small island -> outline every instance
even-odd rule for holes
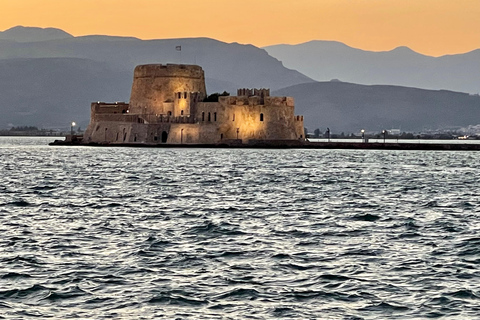
[[[196,65],[170,64],[139,65],[135,68],[130,103],[116,102],[112,103],[92,102],[90,123],[82,136],[68,135],[65,143],[89,145],[174,146],[180,145],[197,146],[266,146],[297,146],[305,144],[303,116],[294,115],[294,99],[290,97],[271,97],[269,89],[238,89],[237,96],[231,96],[227,93],[207,95],[203,68]]]

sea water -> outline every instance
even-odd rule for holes
[[[200,319],[478,319],[480,312],[480,222],[479,214],[480,153],[462,151],[296,150],[101,148],[95,147],[52,147],[47,145],[53,138],[2,138],[0,144],[0,318],[11,319]]]

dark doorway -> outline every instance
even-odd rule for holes
[[[168,138],[168,134],[165,130],[164,132],[163,130],[161,140],[162,143],[166,143]]]

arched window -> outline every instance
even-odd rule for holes
[[[208,116],[208,121],[211,121],[211,114],[209,111]]]
[[[214,112],[214,121],[217,121],[217,114],[218,113]]]
[[[184,110],[181,110],[181,114],[183,117],[184,113]]]
[[[260,115],[260,121],[264,121],[264,115],[262,112]]]

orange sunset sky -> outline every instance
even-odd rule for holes
[[[208,37],[227,42],[249,43],[260,46],[284,43],[295,44],[313,40],[335,40],[357,48],[378,51],[390,50],[398,46],[407,46],[420,53],[435,56],[465,52],[480,48],[480,0],[242,0],[175,0],[171,1],[157,0],[0,0],[0,31],[17,25],[60,28],[76,36],[94,34],[133,36],[143,39],[156,39],[190,37]]]

